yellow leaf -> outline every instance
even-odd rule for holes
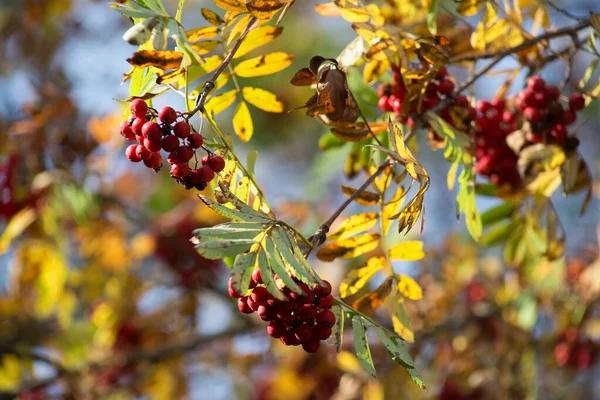
[[[337,356],[337,365],[340,370],[354,374],[360,376],[365,373],[357,357],[349,351],[343,350]]]
[[[208,53],[214,50],[219,46],[220,42],[219,40],[210,40],[206,41],[201,41],[196,43],[192,45],[192,47],[198,54],[203,55]]]
[[[390,295],[392,291],[393,281],[393,277],[389,276],[385,281],[372,292],[367,294],[363,296],[352,304],[353,308],[362,312],[369,312],[375,310],[382,305],[385,299]]]
[[[361,8],[341,8],[341,16],[345,19],[350,22],[367,22],[370,17],[367,9]]]
[[[270,112],[279,113],[283,112],[283,103],[278,100],[275,94],[263,89],[250,87],[244,87],[242,91],[243,96],[246,101],[260,109],[264,111]]]
[[[201,8],[201,13],[205,20],[209,23],[216,26],[220,26],[224,22],[223,20],[218,14],[211,10],[206,8]]]
[[[365,66],[363,73],[364,79],[366,83],[370,85],[376,81],[382,74],[386,72],[391,63],[386,59],[384,60],[375,60],[368,62]]]
[[[384,393],[384,389],[382,385],[379,381],[375,380],[369,380],[366,385],[364,389],[363,396],[363,400],[385,400]]]
[[[243,56],[249,52],[266,44],[270,42],[279,36],[280,36],[284,27],[263,26],[255,29],[249,32],[236,53],[233,58],[236,59]]]
[[[422,249],[423,247],[423,242],[419,241],[405,241],[393,247],[389,250],[389,255],[390,259],[395,260],[414,261],[422,259],[425,255]]]
[[[375,225],[379,217],[379,214],[374,212],[363,213],[354,215],[343,221],[336,231],[328,236],[328,240],[334,240],[344,238],[369,229]]]
[[[405,340],[410,343],[414,343],[414,334],[410,327],[404,325],[400,319],[395,315],[392,315],[392,321],[394,329],[395,332],[401,337]]]
[[[237,108],[233,119],[233,123],[234,129],[236,133],[241,140],[245,142],[249,141],[253,134],[253,124],[251,116],[246,102],[241,101]]]
[[[280,71],[288,67],[292,62],[294,57],[289,54],[281,52],[276,52],[253,58],[242,62],[234,68],[234,72],[241,77],[251,77],[269,75]]]
[[[13,240],[19,236],[36,220],[37,216],[35,209],[29,208],[25,208],[14,214],[4,229],[0,237],[0,255],[5,253],[9,248]]]
[[[239,12],[248,12],[248,10],[244,4],[242,0],[213,0],[214,4],[223,9],[228,11]]]
[[[151,66],[159,68],[163,70],[179,68],[183,59],[183,53],[175,51],[140,50],[134,53],[127,61],[129,64],[137,68],[143,68]]]
[[[190,43],[196,42],[201,39],[209,39],[213,38],[217,36],[220,30],[217,26],[209,26],[207,27],[202,27],[186,31],[186,35]]]
[[[235,100],[237,94],[235,89],[219,95],[211,97],[205,105],[206,112],[215,115],[225,110],[232,105]]]
[[[381,215],[381,219],[383,234],[386,236],[393,222],[394,221],[390,218],[395,215],[398,211],[403,202],[401,201],[406,194],[404,187],[398,186],[394,195],[387,204],[384,205]]]
[[[357,202],[357,203],[368,206],[372,206],[377,204],[379,202],[380,196],[376,193],[365,190],[353,200]],[[351,196],[352,194],[356,192],[356,189],[352,188],[342,185],[342,189],[343,193],[347,196]]]
[[[246,6],[252,15],[259,19],[264,21],[269,20],[283,7],[287,4],[291,3],[295,0],[245,0]]]
[[[336,258],[349,259],[354,258],[378,248],[380,235],[378,234],[365,234],[360,236],[339,240],[328,244],[320,248],[317,254],[318,258],[324,261],[332,261]]]
[[[353,295],[365,286],[369,279],[386,266],[386,262],[385,257],[380,256],[369,259],[365,265],[359,268],[351,270],[339,287],[340,295],[343,298]]]
[[[2,355],[2,362],[0,365],[0,390],[12,390],[17,388],[21,377],[21,363],[19,359],[16,355],[8,354]]]
[[[457,9],[458,12],[465,16],[472,16],[477,14],[482,5],[485,4],[486,0],[462,0],[460,4]]]
[[[238,38],[247,27],[250,22],[251,19],[253,18],[252,15],[248,14],[239,19],[233,27],[229,32],[227,38],[227,44],[229,44],[234,40]]]
[[[422,290],[419,284],[413,279],[407,276],[403,275],[397,275],[398,282],[397,287],[400,293],[405,297],[411,300],[418,300],[422,298]]]
[[[35,307],[36,314],[41,317],[49,317],[56,309],[65,287],[68,273],[64,258],[55,247],[47,243],[35,243],[24,248],[21,257],[23,265],[37,265],[38,269],[37,278],[35,284],[37,297]]]

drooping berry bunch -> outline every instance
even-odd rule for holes
[[[256,312],[263,321],[268,321],[267,332],[272,338],[279,338],[282,343],[289,346],[296,346],[301,345],[306,352],[313,353],[319,349],[321,340],[329,338],[336,320],[334,313],[330,309],[334,303],[334,299],[331,293],[331,285],[325,280],[326,286],[315,286],[312,290],[304,283],[294,279],[303,290],[304,294],[295,293],[284,287],[282,291],[288,299],[282,301],[276,298],[264,287],[262,277],[258,268],[253,271],[250,283],[251,293],[245,296],[235,292],[230,278],[228,291],[230,296],[238,299],[238,307],[240,312],[247,314]]]
[[[507,144],[506,137],[517,128],[515,114],[507,109],[505,100],[501,98],[496,98],[489,102],[482,99],[477,102],[475,124],[474,128],[475,140],[476,172],[481,175],[489,177],[492,183],[498,186],[508,184],[513,187],[518,187],[521,183],[521,178],[517,166],[518,156]]]
[[[554,353],[556,362],[560,366],[564,366],[566,365],[580,369],[585,369],[592,365],[596,360],[598,351],[593,342],[588,338],[583,338],[577,328],[569,328],[559,336],[560,343],[555,346]]]
[[[163,150],[168,153],[167,160],[171,168],[171,176],[179,183],[189,189],[193,187],[199,190],[206,188],[207,184],[214,179],[215,173],[223,170],[226,162],[219,156],[214,155],[203,147],[204,140],[200,133],[193,132],[190,124],[184,119],[178,120],[182,115],[169,106],[165,106],[158,112],[149,108],[143,100],[137,99],[131,102],[130,107],[133,117],[128,121],[122,122],[120,129],[121,135],[131,141],[136,141],[140,144],[129,145],[125,152],[127,158],[131,161],[136,163],[142,161],[148,167],[158,172],[164,163],[160,151]],[[202,166],[198,168],[198,164],[196,152],[200,147],[207,151],[207,155],[202,158]],[[196,159],[196,165],[193,169],[189,163],[192,159]]]
[[[577,138],[573,136],[569,137],[567,127],[576,121],[576,113],[585,108],[585,99],[581,94],[575,93],[570,96],[567,108],[564,107],[560,100],[560,90],[555,86],[547,85],[544,79],[534,75],[527,80],[527,86],[517,96],[515,105],[518,110],[522,111],[524,119],[530,122],[531,129],[526,138],[532,143],[552,143],[574,149],[578,144]]]

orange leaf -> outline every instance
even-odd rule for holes
[[[372,206],[377,204],[379,202],[380,196],[376,193],[365,190],[353,200],[357,202],[357,203],[368,206]],[[350,196],[357,191],[355,189],[342,185],[342,190],[345,195]]]
[[[175,51],[141,50],[135,53],[126,61],[133,66],[139,68],[143,68],[153,66],[164,70],[178,68],[183,60],[183,53]]]

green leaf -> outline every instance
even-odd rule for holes
[[[485,227],[496,223],[507,218],[511,217],[518,205],[514,202],[509,201],[500,204],[494,207],[487,210],[481,216],[482,225]]]
[[[352,316],[352,321],[354,341],[355,348],[357,357],[361,363],[363,367],[371,376],[376,377],[376,373],[367,339],[367,327],[363,323],[363,319],[359,314]]]
[[[400,337],[387,331],[380,327],[375,327],[378,336],[383,344],[392,356],[392,359],[405,367],[414,368],[414,363],[410,354],[402,342]]]
[[[345,314],[342,310],[341,306],[335,304],[331,309],[335,316],[336,320],[335,324],[332,328],[331,336],[327,339],[327,343],[335,346],[335,348],[338,353],[341,351],[343,344],[343,338],[344,324]]]
[[[534,296],[528,295],[523,295],[520,302],[517,317],[517,322],[523,329],[528,330],[533,329],[536,323],[537,319],[537,304]]]
[[[426,389],[426,387],[424,383],[417,370],[413,368],[406,368],[406,370],[410,376],[413,381],[422,389]]]
[[[449,161],[455,163],[459,163],[465,165],[470,165],[472,162],[472,158],[468,150],[471,146],[469,138],[465,133],[457,130],[435,113],[429,111],[425,113],[425,117],[435,132],[441,137],[445,139],[444,157]]]
[[[139,7],[140,8],[134,9],[122,4],[114,3],[110,3],[109,6],[114,10],[118,12],[127,17],[136,18],[150,18],[159,16],[162,14],[155,11]]]
[[[150,9],[166,14],[166,10],[160,0],[143,0],[143,4],[144,2]],[[132,3],[134,2],[129,2]]]
[[[238,294],[244,295],[248,292],[252,273],[255,267],[258,257],[257,252],[251,252],[239,256],[235,262],[232,271],[231,280],[232,278],[232,286]]]
[[[248,152],[246,162],[246,168],[250,176],[250,177],[254,178],[255,176],[255,166],[258,154],[257,150],[253,149]]]
[[[192,242],[195,244],[206,241],[229,239],[252,239],[262,231],[265,229],[265,225],[257,222],[253,222],[251,223],[227,223],[207,228],[200,228],[193,231],[194,238]]]
[[[279,290],[274,279],[272,270],[271,270],[266,253],[261,249],[259,252],[258,266],[260,270],[262,279],[268,291],[275,297],[280,300],[285,300],[286,298],[284,294]]]
[[[221,259],[230,256],[234,256],[249,250],[252,245],[256,243],[253,239],[228,239],[226,240],[217,240],[205,242],[201,242],[195,245],[195,249],[204,257],[208,259]]]
[[[457,197],[457,209],[464,214],[467,228],[471,236],[477,241],[480,239],[482,228],[482,222],[481,217],[477,211],[475,195],[475,172],[472,166],[464,166],[458,179],[460,187]]]
[[[235,220],[246,221],[250,221],[253,219],[248,219],[248,216],[246,216],[237,210],[226,207],[203,195],[198,195],[201,200],[210,208],[214,211],[222,216]]]
[[[292,279],[288,273],[280,254],[277,250],[272,240],[269,237],[264,243],[265,249],[269,263],[273,272],[277,274],[278,276],[284,283],[289,289],[296,293],[303,294],[304,292],[296,282]]]
[[[482,235],[481,240],[481,244],[485,246],[494,246],[506,242],[510,236],[513,232],[521,223],[517,221],[507,221],[495,225],[491,227]]]
[[[230,191],[228,187],[220,183],[219,184],[220,194],[224,200],[232,204],[244,217],[245,221],[254,221],[266,223],[274,223],[275,221],[267,216],[255,210],[243,202]]]
[[[175,18],[177,20],[175,21],[181,22],[181,19],[183,12],[184,5],[186,0],[179,0]]]
[[[439,0],[431,0],[428,11],[427,18],[427,25],[429,30],[432,35],[437,35],[437,29],[436,18],[438,11],[439,4]]]
[[[295,241],[284,227],[277,227],[271,231],[272,238],[283,259],[294,275],[297,278],[301,281],[311,286],[324,284],[320,278],[310,266],[302,254]]]

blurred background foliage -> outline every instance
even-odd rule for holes
[[[220,218],[166,176],[129,165],[122,155],[123,139],[116,133],[125,106],[117,101],[128,98],[126,85],[120,85],[132,48],[120,39],[129,21],[109,9],[105,0],[4,0],[0,6],[0,310],[0,398],[41,399],[53,398],[260,399],[358,399],[599,398],[597,353],[600,345],[600,316],[596,307],[600,289],[597,234],[599,203],[595,195],[587,214],[579,218],[580,197],[553,199],[567,234],[567,261],[539,266],[524,279],[520,272],[504,264],[501,248],[479,248],[455,219],[455,204],[444,183],[449,164],[419,138],[419,159],[431,174],[432,187],[426,199],[427,217],[423,238],[428,256],[420,263],[396,262],[394,271],[414,276],[423,289],[423,299],[405,304],[416,339],[410,348],[429,391],[420,391],[381,346],[371,348],[380,378],[374,379],[365,374],[349,347],[338,355],[326,348],[312,356],[268,338],[260,321],[240,315],[225,290],[229,270],[221,263],[200,258],[188,240],[193,229],[221,222]],[[254,140],[238,146],[242,155],[253,147],[259,150],[256,177],[282,219],[300,224],[304,232],[311,233],[344,197],[339,191],[348,145],[327,153],[319,151],[319,138],[327,130],[300,111],[287,114],[256,113]],[[282,37],[267,46],[270,51],[283,50],[295,55],[294,65],[282,73],[256,80],[258,85],[277,94],[288,109],[303,104],[308,92],[288,84],[293,72],[303,67],[314,54],[335,58],[355,34],[345,20],[323,17],[313,12],[314,1],[297,1],[284,20]],[[585,112],[577,132],[582,144],[580,150],[597,178],[598,172],[600,114],[597,100]],[[377,96],[352,72],[349,81],[369,113],[375,115]],[[197,27],[202,6],[217,10],[210,1],[187,0],[183,25]],[[322,265],[315,260],[318,273],[338,286],[348,266],[339,262]],[[600,11],[595,0],[558,3],[577,16]],[[490,98],[501,81],[490,76],[476,85],[476,97]],[[574,61],[575,76],[580,76],[590,62],[584,53]],[[167,94],[156,101],[156,107],[181,103],[181,98]],[[541,74],[548,80],[559,80],[564,71],[553,66]],[[565,16],[549,9],[558,27],[568,22]],[[219,115],[228,130],[232,112]],[[482,211],[495,203],[485,198],[479,205]],[[176,1],[164,1],[172,14]],[[466,77],[455,71],[457,81]]]

